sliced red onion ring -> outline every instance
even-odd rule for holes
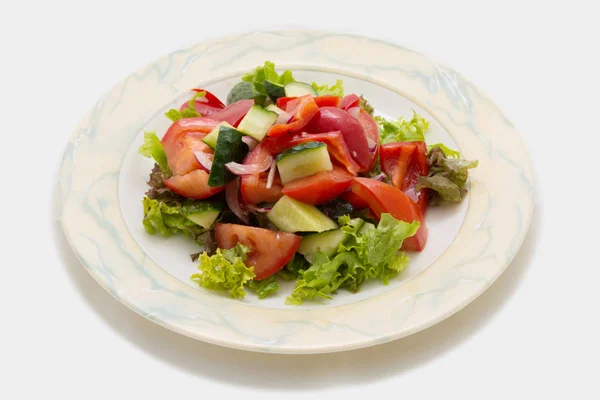
[[[270,156],[267,157],[259,163],[251,164],[241,164],[234,162],[225,163],[225,167],[234,174],[239,175],[246,175],[257,174],[265,171],[270,168],[274,157]]]
[[[250,151],[252,151],[258,144],[258,142],[256,140],[249,136],[243,136],[242,139],[242,141],[248,145]]]
[[[257,213],[267,213],[272,210],[272,207],[257,207],[253,205],[247,205],[249,211]]]
[[[417,203],[419,199],[417,194],[414,190],[413,188],[410,188],[404,192],[408,197],[416,203]]]
[[[202,152],[197,150],[194,154],[196,159],[200,164],[205,171],[210,172],[211,168],[212,168],[213,154]]]
[[[279,115],[278,119],[275,122],[275,124],[286,124],[290,122],[293,118],[293,115],[277,107],[273,107],[271,110]]]
[[[373,177],[372,179],[379,181],[383,181],[386,177],[386,174],[382,172],[381,173]]]
[[[269,189],[272,187],[275,176],[276,170],[276,160],[272,160],[271,169],[270,169],[267,181],[266,188]]]
[[[360,113],[360,107],[356,106],[354,107],[350,108],[346,111],[353,117],[357,119]]]
[[[226,202],[231,211],[242,221],[247,224],[249,223],[248,215],[242,210],[239,198],[240,182],[240,178],[236,178],[231,182],[227,185],[225,193],[226,193]]]
[[[376,142],[372,139],[369,137],[367,137],[367,143],[369,148],[369,152],[371,153],[375,153],[377,149],[377,142]]]

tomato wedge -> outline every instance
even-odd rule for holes
[[[386,144],[381,146],[381,154],[380,158],[382,171],[392,177],[392,185],[406,193],[418,204],[423,215],[427,208],[427,193],[426,189],[416,190],[419,176],[427,176],[429,172],[429,166],[427,160],[427,147],[425,142],[400,142]]]
[[[319,111],[319,109],[312,96],[306,95],[293,100],[297,105],[289,112],[293,114],[292,122],[285,124],[277,124],[271,127],[268,132],[268,136],[273,137],[278,137],[288,133],[300,133],[304,128]]]
[[[316,174],[289,182],[283,188],[282,193],[304,203],[314,205],[323,204],[333,200],[348,189],[352,181],[353,176],[344,168],[334,164],[333,170],[329,171],[322,171]]]
[[[372,162],[372,155],[369,151],[367,138],[360,122],[344,110],[334,107],[322,107],[306,127],[306,132],[317,133],[321,133],[335,131],[341,131],[348,149],[354,160],[359,166],[361,172],[367,171]]]
[[[341,109],[347,110],[351,108],[356,107],[360,105],[360,97],[355,94],[348,94],[342,98],[340,103],[339,106]]]
[[[254,104],[254,100],[249,99],[247,100],[241,100],[228,106],[220,111],[215,113],[210,116],[211,119],[221,122],[225,121],[236,128],[243,118]]]
[[[231,224],[224,224],[218,223],[215,227],[215,235],[216,241],[219,247],[225,249],[229,249],[240,243],[252,249],[245,262],[246,266],[254,268],[255,280],[261,280],[271,276],[284,267],[287,262],[291,260],[299,246],[301,241],[301,237],[294,234],[241,225]]]
[[[212,187],[208,185],[208,179],[209,175],[205,170],[197,169],[184,175],[176,175],[164,180],[164,184],[175,193],[188,198],[197,199],[206,199],[224,190],[226,186],[216,187]]]
[[[248,204],[258,204],[262,202],[276,202],[283,196],[282,191],[282,183],[277,173],[271,188],[267,188],[268,171],[259,174],[245,175],[241,176],[241,194],[244,201]],[[251,152],[248,155],[244,161],[246,165],[259,163],[271,155],[267,149],[263,141]]]
[[[202,98],[197,100],[206,102],[209,106],[217,108],[223,109],[227,106],[226,105],[220,101],[221,100],[209,91],[205,89],[197,88],[193,88],[195,89],[191,89],[195,92],[205,92],[205,96]]]
[[[425,247],[427,236],[427,230],[423,215],[419,207],[410,197],[400,190],[388,184],[367,178],[354,177],[349,189],[366,202],[373,213],[380,219],[381,213],[389,213],[395,218],[402,221],[409,222],[419,221],[421,225],[416,234],[412,237],[406,239],[403,243],[402,249],[412,251],[421,251]]]
[[[309,134],[305,133],[293,136],[288,135],[277,138],[267,138],[263,141],[264,145],[272,155],[276,155],[286,149],[296,145],[312,141],[322,142],[326,144],[329,153],[333,157],[341,164],[345,166],[349,172],[355,175],[359,172],[360,168],[356,162],[352,158],[340,131],[338,131],[316,134]]]
[[[201,151],[208,152],[210,148],[201,141],[202,137],[211,131],[218,125],[219,121],[206,118],[190,118],[188,119],[182,119],[173,123],[162,138],[161,143],[165,151],[169,167],[174,175],[183,175],[201,167],[194,155],[194,151]]]

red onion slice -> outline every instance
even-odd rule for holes
[[[249,210],[249,211],[257,213],[267,213],[272,210],[272,207],[257,207],[253,205],[249,205],[249,203],[247,206]]]
[[[384,180],[386,178],[386,174],[382,172],[381,173],[377,175],[372,178],[374,180],[380,181],[380,182]]]
[[[213,157],[214,155],[210,153],[200,152],[202,151],[195,151],[194,155],[196,159],[202,167],[202,168],[208,172],[210,172],[210,171],[212,167]]]
[[[242,210],[241,205],[239,200],[240,182],[240,178],[237,178],[231,182],[227,185],[225,193],[226,195],[226,202],[231,211],[242,221],[247,224],[249,223],[248,215]]]
[[[242,139],[242,141],[248,145],[250,151],[252,151],[258,144],[258,142],[256,140],[249,136],[243,136]]]
[[[275,124],[286,124],[290,122],[292,120],[293,116],[292,114],[285,111],[278,107],[275,107],[268,109],[278,114],[278,118],[275,122]]]
[[[225,167],[231,172],[236,175],[247,175],[258,174],[265,171],[270,168],[274,157],[269,155],[265,159],[258,163],[250,164],[241,164],[234,162],[225,163]]]
[[[275,176],[276,170],[276,160],[272,160],[272,162],[271,169],[270,169],[267,181],[266,188],[269,189],[272,187]]]

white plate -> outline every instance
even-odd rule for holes
[[[532,173],[526,151],[516,131],[494,104],[457,73],[417,53],[394,45],[360,37],[312,31],[289,31],[248,34],[204,43],[171,54],[132,75],[107,93],[81,122],[64,155],[59,180],[61,221],[71,246],[88,271],[108,291],[133,310],[174,331],[212,343],[249,350],[288,353],[311,353],[346,350],[390,341],[424,329],[459,310],[484,291],[509,264],[526,234],[533,208]],[[188,277],[197,270],[188,255],[199,250],[191,240],[181,237],[164,238],[147,234],[141,225],[142,213],[141,202],[152,162],[136,154],[145,130],[155,130],[161,136],[170,124],[162,113],[190,97],[189,88],[204,87],[223,99],[241,74],[270,59],[280,68],[292,68],[297,79],[304,81],[331,82],[343,78],[346,92],[364,94],[382,116],[411,116],[413,108],[431,121],[428,143],[442,142],[461,151],[466,159],[479,159],[479,167],[471,172],[469,197],[459,205],[431,209],[427,216],[429,236],[425,252],[411,255],[410,267],[387,286],[371,281],[355,295],[342,291],[333,300],[293,307],[283,305],[292,286],[283,286],[278,296],[262,301],[249,294],[242,302],[195,286]]]

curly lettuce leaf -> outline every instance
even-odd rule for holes
[[[138,150],[139,154],[147,158],[152,158],[160,168],[161,171],[170,175],[170,171],[167,162],[167,158],[163,147],[155,131],[149,132],[144,132],[144,142]]]
[[[159,234],[165,237],[171,236],[177,233],[181,233],[192,238],[203,245],[202,236],[206,231],[205,229],[186,218],[182,203],[178,202],[173,202],[169,203],[148,197],[144,197],[142,201],[144,214],[142,222],[145,229],[149,234]],[[195,207],[202,207],[197,200]]]
[[[386,119],[380,116],[375,116],[374,118],[378,126],[380,133],[380,142],[383,144],[395,142],[425,141],[425,134],[429,128],[429,122],[424,118],[420,116],[417,112],[413,110],[413,116],[410,121],[407,121],[401,117],[395,121]]]
[[[454,150],[441,143],[435,143],[437,144],[429,145],[427,147],[427,151],[429,152],[433,149],[437,147],[439,147],[447,157],[459,159],[461,157],[461,153],[459,151],[455,150]]]
[[[348,237],[339,247],[337,253],[331,258],[320,252],[315,256],[315,261],[307,270],[299,271],[299,278],[293,291],[286,301],[287,304],[299,305],[305,300],[312,300],[318,298],[325,298],[330,299],[332,294],[341,287],[353,292],[358,291],[361,285],[369,279],[379,279],[386,285],[392,277],[399,274],[406,266],[409,260],[405,253],[399,251],[405,239],[415,234],[419,227],[419,222],[408,223],[396,220],[389,214],[382,214],[380,223],[376,226],[359,218],[352,219],[348,216],[344,216],[339,219],[339,224]]]
[[[264,81],[266,80],[283,85],[293,82],[295,82],[291,70],[285,70],[280,76],[275,70],[275,64],[270,61],[266,61],[264,65],[256,67],[254,70],[242,76],[242,81],[249,82],[253,84],[255,90],[261,95],[265,97],[268,96],[264,87]]]
[[[296,253],[292,259],[279,271],[278,271],[277,275],[288,281],[295,281],[298,277],[300,270],[305,270],[310,267],[310,265],[303,255]]]
[[[253,269],[245,266],[244,262],[247,258],[247,254],[252,250],[238,243],[234,248],[226,250],[218,249],[211,257],[205,252],[199,255],[199,264],[198,268],[200,272],[192,275],[190,279],[198,284],[202,287],[213,290],[227,290],[233,298],[244,298],[245,294],[244,285],[252,280],[255,276]]]
[[[360,97],[359,95],[359,105],[361,109],[362,109],[370,115],[373,116],[374,110],[373,106],[361,95]]]
[[[315,82],[312,82],[312,86],[317,92],[319,96],[323,96],[328,95],[342,97],[344,96],[344,90],[343,81],[338,79],[335,84],[330,86],[326,85],[319,85]]]
[[[205,90],[200,92],[196,93],[188,103],[188,107],[182,110],[175,109],[171,109],[165,113],[165,116],[174,122],[184,118],[188,118],[201,117],[201,115],[195,108],[195,101],[199,98],[204,97],[206,94]]]
[[[468,170],[478,166],[478,161],[472,161],[456,158],[448,158],[445,150],[440,146],[436,146],[429,151],[428,156],[428,162],[430,166],[428,177],[420,177],[416,189],[427,188],[431,189],[428,198],[429,204],[434,205],[438,205],[444,202],[451,202],[456,203],[460,202],[467,192],[465,187],[468,177]]]
[[[248,287],[252,290],[258,295],[259,299],[265,298],[273,294],[278,291],[280,287],[278,283],[273,276],[269,277],[269,278],[259,281],[254,280],[250,281]]]

